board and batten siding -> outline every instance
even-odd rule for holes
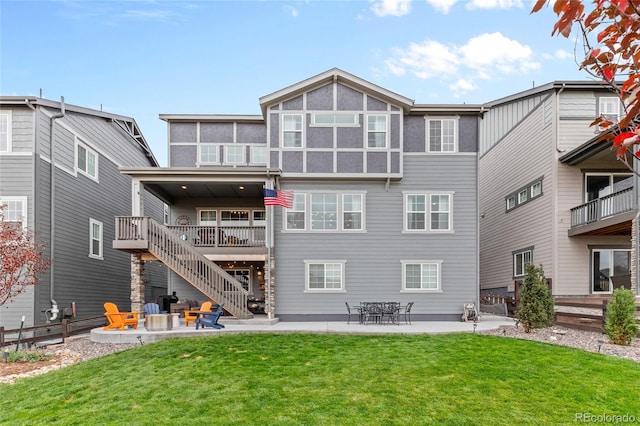
[[[322,318],[343,318],[346,311],[344,303],[357,304],[364,301],[398,301],[404,304],[414,300],[413,314],[426,319],[460,319],[463,304],[474,301],[477,294],[477,196],[476,187],[477,171],[475,154],[456,155],[408,155],[404,157],[404,178],[399,181],[392,181],[386,191],[384,181],[331,182],[326,180],[309,182],[289,182],[282,180],[282,188],[299,192],[326,191],[338,192],[357,191],[365,192],[365,220],[366,232],[283,232],[282,209],[274,207],[276,269],[275,273],[276,315],[283,320]],[[453,233],[403,233],[403,191],[430,192],[453,192]],[[341,293],[305,292],[305,260],[345,261],[345,291]],[[402,260],[442,261],[441,292],[427,293],[414,293],[402,292]],[[317,316],[306,313],[321,312]]]
[[[540,103],[538,108],[534,109],[509,132],[502,141],[480,159],[479,173],[480,203],[480,286],[482,290],[505,288],[513,292],[513,252],[533,246],[533,263],[542,264],[547,277],[553,277],[553,250],[552,246],[553,224],[553,193],[554,177],[552,173],[555,147],[553,141],[554,129],[552,124],[545,125],[545,110]],[[508,212],[506,210],[506,197],[542,177],[543,179],[543,195]]]

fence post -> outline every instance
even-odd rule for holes
[[[61,321],[62,325],[62,339],[63,343],[65,343],[70,334],[69,330],[70,324],[68,319],[64,319]]]
[[[4,326],[0,326],[0,348],[4,347],[5,339],[5,334],[4,332],[5,328]]]
[[[604,299],[603,298],[602,305],[602,330],[605,331],[606,329],[606,316],[607,308],[609,301],[610,300]]]

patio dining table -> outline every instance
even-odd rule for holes
[[[355,307],[359,313],[360,323],[365,324],[365,325],[370,322],[384,324],[385,322],[399,325],[399,319],[401,307],[400,302],[361,302],[361,304]]]

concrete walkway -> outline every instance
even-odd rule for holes
[[[362,325],[356,321],[349,324],[345,321],[327,322],[281,322],[277,320],[255,319],[243,321],[230,318],[221,318],[219,322],[224,325],[224,329],[215,329],[209,328],[196,330],[193,324],[188,327],[184,327],[184,321],[182,318],[179,326],[167,331],[146,331],[143,320],[139,324],[138,329],[112,330],[106,331],[102,328],[92,329],[90,335],[91,341],[103,343],[125,344],[154,342],[168,338],[181,337],[191,337],[199,335],[212,335],[234,333],[328,333],[351,334],[430,334],[480,331],[496,329],[502,326],[513,326],[516,322],[511,318],[482,313],[474,328],[474,322],[414,321],[410,324],[401,323],[400,325],[388,324],[381,325],[373,324]]]

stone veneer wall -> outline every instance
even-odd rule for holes
[[[144,262],[141,253],[135,253],[131,255],[131,294],[130,298],[131,302],[131,312],[137,312],[141,315],[143,313],[145,288],[144,281]]]
[[[637,295],[637,282],[638,272],[637,268],[638,254],[637,250],[638,244],[638,227],[637,218],[632,219],[631,240],[631,288]]]

